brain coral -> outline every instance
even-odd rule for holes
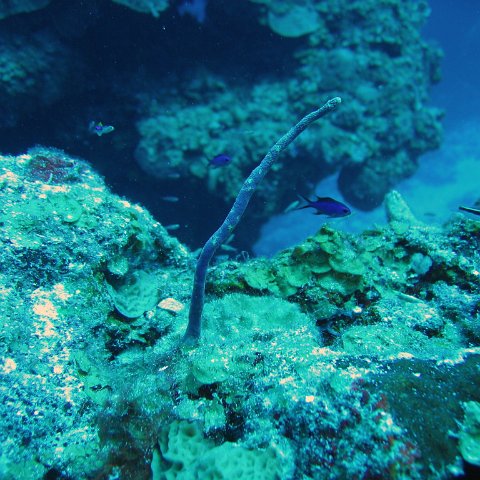
[[[205,439],[198,424],[175,421],[162,431],[159,443],[162,456],[167,462],[167,466],[154,471],[153,480],[219,480],[235,478],[239,480],[275,480],[281,478],[286,478],[284,474],[288,463],[278,455],[274,448],[270,447],[262,450],[249,450],[237,444],[230,442],[226,442],[216,447],[212,440]]]

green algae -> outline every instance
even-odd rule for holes
[[[49,198],[50,207],[52,210],[52,214],[58,216],[61,221],[68,223],[74,223],[78,222],[83,212],[83,207],[76,199],[71,196],[62,194],[56,194]]]
[[[279,254],[270,262],[260,260],[255,262],[255,268],[247,269],[243,277],[247,285],[252,288],[262,290],[267,290],[278,296],[289,297],[299,292],[301,288],[306,286],[310,288],[316,285],[327,291],[337,291],[343,294],[347,295],[360,288],[362,276],[366,272],[365,263],[367,259],[365,255],[362,256],[360,250],[351,244],[348,237],[324,226],[315,236],[309,238],[302,244]]]
[[[297,342],[298,356],[305,357],[317,344],[309,317],[301,312],[297,306],[278,298],[270,297],[253,297],[242,294],[230,294],[211,304],[206,304],[204,325],[205,331],[203,343],[190,357],[192,378],[188,388],[197,389],[199,385],[216,383],[241,381],[254,373],[256,369],[264,369],[266,360],[255,367],[256,359],[260,357],[266,359],[272,355],[272,346],[265,342],[271,339],[275,344],[274,351],[289,350],[288,343],[296,332],[303,332]]]

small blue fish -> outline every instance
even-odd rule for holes
[[[98,122],[91,121],[89,125],[89,129],[90,133],[95,134],[99,136],[113,132],[115,129],[113,126],[109,125],[105,125],[101,122],[96,123]]]
[[[317,196],[316,200],[310,200],[305,197],[297,195],[308,204],[294,209],[297,210],[311,207],[316,210],[315,215],[325,215],[331,218],[342,217],[350,215],[351,211],[348,206],[330,197],[319,197]]]
[[[226,154],[222,153],[209,160],[209,165],[213,168],[217,168],[225,166],[229,164],[232,160],[230,156]]]

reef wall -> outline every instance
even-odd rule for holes
[[[368,210],[380,204],[385,194],[399,181],[415,173],[419,156],[440,146],[442,113],[429,105],[429,87],[439,80],[440,50],[421,39],[421,28],[430,11],[425,1],[325,1],[303,0],[231,2],[212,0],[199,2],[135,1],[104,1],[88,5],[59,2],[4,2],[0,54],[0,99],[6,110],[0,119],[0,147],[4,153],[20,152],[37,143],[56,146],[93,160],[118,190],[145,203],[162,222],[179,224],[178,237],[197,247],[217,223],[221,214],[231,203],[248,172],[258,163],[270,146],[295,120],[333,96],[343,97],[343,108],[300,138],[265,180],[249,212],[249,228],[240,227],[237,233],[238,247],[247,248],[254,242],[258,225],[293,201],[297,192],[308,194],[317,180],[338,171],[340,190],[353,207]],[[92,120],[114,125],[116,130],[110,137],[94,138],[86,128]],[[222,152],[232,157],[232,162],[223,168],[211,168],[207,162]],[[161,190],[180,200],[176,205],[162,204],[155,192]],[[208,205],[208,219],[203,213]]]

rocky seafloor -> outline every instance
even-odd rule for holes
[[[222,259],[213,264],[208,276],[203,335],[197,347],[182,344],[196,257],[143,208],[113,194],[90,165],[59,150],[37,147],[20,156],[0,156],[0,299],[1,303],[0,384],[0,478],[5,479],[311,479],[448,479],[478,471],[480,463],[480,295],[479,221],[462,214],[455,215],[441,228],[418,222],[399,194],[391,191],[386,200],[388,223],[353,236],[325,226],[302,243],[269,259]]]

